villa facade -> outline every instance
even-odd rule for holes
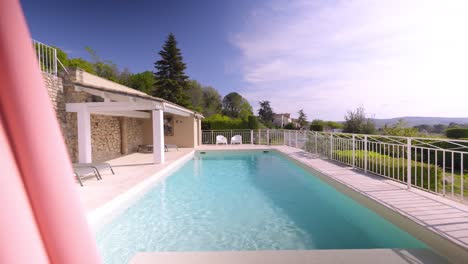
[[[80,69],[73,69],[55,76],[44,72],[43,77],[53,106],[72,162],[96,162],[108,160],[138,151],[140,145],[154,145],[154,163],[164,163],[164,144],[173,144],[179,147],[194,148],[200,144],[202,115],[198,113],[159,98],[150,96],[144,93],[86,72]]]

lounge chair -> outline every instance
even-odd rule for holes
[[[109,163],[75,163],[74,162],[73,167],[86,167],[93,168],[96,172],[98,177],[102,179],[101,172],[106,170],[110,170],[114,176],[115,174],[113,170],[113,169]]]
[[[178,152],[178,146],[174,144],[165,144],[165,152],[168,152],[169,150],[169,148],[175,148]]]
[[[217,135],[216,138],[216,145],[221,144],[228,144],[227,138],[221,135]]]
[[[242,136],[240,135],[236,135],[232,137],[231,140],[231,144],[242,144]]]
[[[100,180],[100,178],[97,173],[97,172],[94,168],[90,167],[76,167],[74,166],[73,168],[75,176],[76,176],[81,186],[83,186],[82,179],[83,176],[86,176],[92,174],[99,180]]]
[[[144,153],[152,153],[153,151],[153,145],[151,144],[145,144],[143,145],[138,145],[138,147],[137,152]]]

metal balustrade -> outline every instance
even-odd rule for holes
[[[34,49],[35,51],[39,66],[42,72],[50,74],[54,76],[57,76],[58,69],[57,68],[58,64],[57,54],[57,50],[53,47],[47,45],[35,40],[32,40]]]
[[[233,135],[241,135],[244,144],[270,145],[285,145],[303,150],[317,155],[322,158],[345,164],[368,173],[379,175],[406,184],[409,188],[414,187],[462,201],[468,192],[464,178],[468,175],[468,140],[455,140],[440,138],[417,138],[390,136],[319,132],[291,130],[262,129],[260,130],[214,130],[202,132],[203,144],[216,144],[216,135],[224,135],[228,140],[228,144]]]

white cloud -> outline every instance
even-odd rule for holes
[[[410,115],[441,116],[468,116],[468,36],[465,29],[468,24],[468,1],[435,1],[423,0],[419,1],[395,0],[381,1],[363,0],[325,1],[321,3],[307,1],[276,1],[252,11],[246,27],[232,38],[232,43],[241,50],[241,66],[246,86],[241,92],[256,105],[259,100],[271,100],[275,111],[296,113],[302,107],[311,118],[342,119],[346,111],[361,105],[377,117],[388,117]]]

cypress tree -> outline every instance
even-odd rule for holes
[[[174,35],[171,33],[168,38],[159,54],[162,58],[154,63],[156,71],[155,76],[156,81],[153,95],[180,105],[185,106],[189,106],[189,99],[187,93],[188,84],[187,83],[188,78],[185,74],[186,65],[185,64],[180,50],[177,46],[177,42]]]

